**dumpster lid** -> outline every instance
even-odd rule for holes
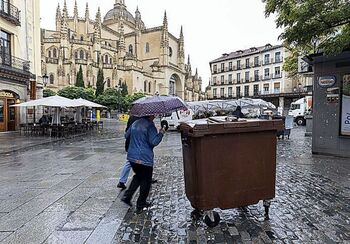
[[[269,130],[281,130],[284,128],[282,119],[269,120],[255,119],[237,119],[234,117],[220,116],[212,117],[205,119],[192,120],[185,122],[180,123],[180,130],[185,133],[194,136],[202,136],[210,134],[236,133],[249,132],[253,132]]]

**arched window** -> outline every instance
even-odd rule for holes
[[[57,56],[57,51],[55,47],[53,50],[53,57],[56,58]]]
[[[145,49],[146,53],[149,53],[150,51],[150,47],[148,42],[147,41]]]
[[[110,64],[112,64],[112,58],[110,58]]]
[[[109,59],[108,55],[105,55],[105,63],[108,64],[109,63]]]
[[[49,78],[50,84],[54,84],[54,74],[50,74]]]
[[[122,80],[120,79],[118,84],[119,88],[122,84]]]
[[[133,47],[130,43],[129,48],[129,54],[133,54]]]
[[[83,35],[82,37],[81,35],[80,40],[83,41],[84,39]]]
[[[169,47],[169,56],[172,57],[173,53],[173,51],[171,47]]]
[[[85,57],[84,52],[83,50],[80,50],[80,59],[84,59],[84,55]]]
[[[111,87],[111,82],[109,78],[107,80],[107,87]]]
[[[151,82],[149,82],[148,85],[148,93],[151,93]]]
[[[78,59],[78,52],[75,52],[75,59]]]
[[[49,58],[53,57],[52,56],[51,50],[49,50],[48,53]]]
[[[144,81],[144,92],[147,92],[147,83],[148,82]]]

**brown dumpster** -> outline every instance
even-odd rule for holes
[[[264,199],[265,215],[268,219],[269,200],[275,198],[276,160],[276,132],[284,127],[282,120],[243,120],[236,122],[225,122],[226,118],[221,117],[215,118],[195,120],[180,124],[182,142],[186,194],[193,208],[192,217],[198,219],[204,214],[205,216],[204,221],[209,226],[213,226],[217,225],[220,219],[219,215],[215,212],[211,211],[215,208],[226,209],[241,207],[257,203]]]

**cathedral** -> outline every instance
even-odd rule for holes
[[[123,82],[127,83],[129,95],[140,91],[147,95],[159,94],[164,95],[176,95],[188,101],[195,101],[203,99],[204,95],[202,91],[202,81],[198,74],[197,69],[193,75],[189,57],[185,63],[184,37],[182,27],[178,38],[169,32],[167,16],[165,11],[162,26],[147,28],[141,17],[141,13],[137,7],[134,16],[128,11],[124,0],[116,0],[113,8],[102,18],[99,8],[93,21],[91,20],[88,4],[86,4],[85,16],[80,18],[76,0],[74,8],[73,17],[69,15],[65,0],[62,12],[58,4],[56,15],[56,31],[42,29],[41,35],[41,52],[42,74],[48,77],[46,88],[56,91],[65,87],[75,84],[78,71],[82,67],[85,86],[96,87],[97,74],[99,69],[103,70],[105,81],[105,88],[119,88]]]

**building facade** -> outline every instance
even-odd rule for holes
[[[253,47],[249,49],[236,51],[229,54],[224,54],[220,57],[210,62],[211,72],[211,79],[208,91],[208,99],[235,99],[245,97],[260,98],[271,102],[285,110],[291,102],[297,98],[305,96],[307,92],[305,88],[307,84],[301,84],[300,79],[293,79],[289,78],[287,73],[283,71],[284,60],[288,55],[287,50],[281,45],[273,46],[269,44],[261,47]]]
[[[184,39],[182,27],[178,38],[168,32],[168,20],[165,12],[163,19],[163,25],[147,29],[142,19],[140,11],[136,9],[134,16],[128,11],[124,0],[116,0],[113,8],[105,14],[103,20],[99,9],[94,20],[91,19],[88,4],[86,6],[84,17],[80,17],[76,1],[72,17],[69,14],[65,1],[62,12],[59,5],[57,8],[56,19],[56,30],[42,30],[41,43],[42,73],[50,77],[46,87],[56,91],[65,87],[75,84],[78,70],[82,67],[85,86],[96,87],[97,75],[99,69],[103,70],[106,88],[118,88],[123,82],[127,84],[129,94],[140,92],[150,95],[157,93],[164,95],[176,95],[184,99],[187,80],[191,76],[186,68],[185,59]]]
[[[33,0],[0,0],[0,132],[14,130],[18,127],[20,120],[20,110],[11,106],[11,105],[39,97],[42,92],[40,54],[40,10],[39,1]]]

